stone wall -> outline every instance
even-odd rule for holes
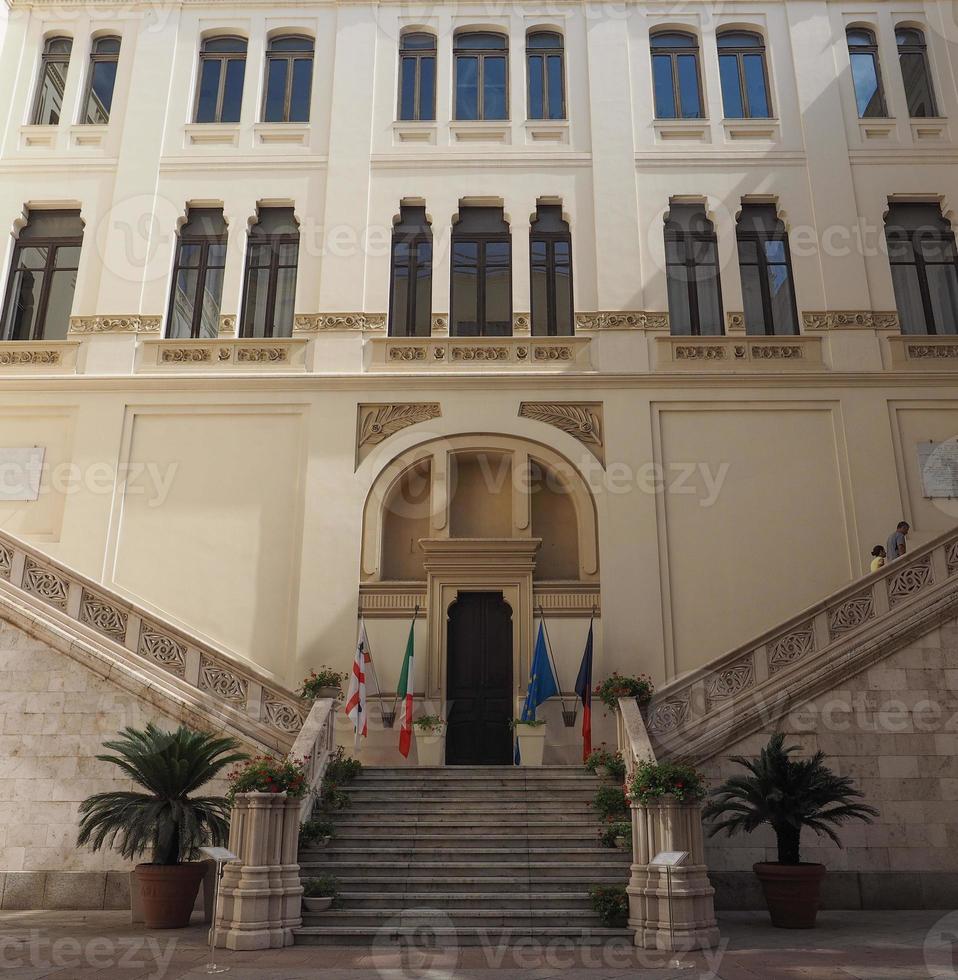
[[[958,826],[954,820],[958,800],[958,621],[950,621],[835,689],[791,712],[783,721],[745,739],[703,766],[713,785],[743,770],[728,758],[733,755],[756,756],[774,730],[784,730],[806,755],[822,749],[834,771],[850,777],[881,814],[872,825],[852,822],[839,831],[844,849],[806,830],[803,835],[802,859],[827,864],[825,906],[836,908],[954,908],[958,903]],[[775,839],[768,827],[747,836],[711,838],[706,850],[718,908],[765,908],[752,868],[755,861],[776,860]]]
[[[0,620],[0,908],[5,910],[49,908],[92,909],[129,907],[129,871],[133,866],[111,850],[95,853],[76,847],[78,803],[93,793],[134,788],[130,780],[116,778],[117,768],[94,758],[104,742],[125,726],[143,727],[149,721],[172,729],[179,721],[149,702],[150,692],[144,687],[144,698],[136,697],[7,622]],[[212,792],[224,792],[225,784],[213,784]]]

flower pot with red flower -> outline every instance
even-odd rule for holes
[[[640,708],[648,704],[654,692],[654,685],[651,679],[646,675],[631,676],[621,675],[614,671],[611,676],[596,686],[594,694],[606,707],[613,711],[618,710],[618,701],[623,698],[634,698]]]
[[[338,672],[327,666],[322,666],[319,671],[311,670],[309,675],[303,680],[297,693],[306,700],[315,700],[327,698],[338,700],[342,699],[342,686],[348,676],[344,673]]]

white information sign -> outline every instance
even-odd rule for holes
[[[928,442],[918,442],[918,459],[924,498],[958,498],[958,436],[940,443]]]
[[[0,448],[0,501],[34,501],[38,500],[45,451],[43,447],[31,447],[29,448]]]
[[[664,851],[656,854],[650,863],[652,865],[674,867],[682,864],[689,855],[689,852],[681,851]]]
[[[236,860],[237,856],[226,848],[222,847],[209,846],[198,848],[201,852],[214,861],[221,862]]]

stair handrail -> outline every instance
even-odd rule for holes
[[[635,698],[618,698],[618,709],[616,713],[618,749],[626,765],[626,783],[630,785],[637,764],[647,761],[656,761],[655,752],[640,709]]]
[[[764,692],[769,713],[775,712],[777,702],[790,702],[801,693],[802,680],[794,669],[831,652],[845,659],[862,650],[893,614],[918,611],[925,605],[942,606],[934,601],[958,591],[958,528],[952,528],[921,547],[852,582],[734,650],[663,685],[652,698],[647,712],[646,729],[660,749],[671,741],[680,745],[684,737],[686,751],[695,748],[686,736],[695,728],[734,708],[742,696]]]
[[[335,699],[324,698],[315,700],[287,758],[304,765],[307,778],[307,792],[302,800],[300,812],[300,824],[309,819],[327,767],[336,750],[334,725],[337,703]]]
[[[8,532],[0,530],[0,588],[9,587],[20,600],[49,608],[51,618],[72,620],[71,627],[96,636],[97,642],[104,643],[114,657],[123,656],[126,660],[158,670],[206,696],[215,697],[223,710],[239,712],[245,722],[261,727],[271,743],[286,751],[302,728],[308,713],[302,699],[239,658],[188,634],[160,616],[127,599],[114,590],[79,573]]]

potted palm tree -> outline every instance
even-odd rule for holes
[[[762,885],[773,925],[782,928],[814,928],[820,898],[820,888],[826,869],[823,864],[802,862],[800,856],[800,834],[805,826],[843,846],[834,828],[854,819],[870,822],[879,811],[859,801],[863,797],[848,777],[837,776],[824,763],[824,753],[818,752],[808,759],[793,759],[789,757],[799,746],[785,746],[783,733],[773,735],[756,760],[733,756],[732,761],[746,769],[750,774],[731,778],[718,788],[703,812],[704,819],[712,821],[709,837],[723,831],[729,836],[739,832],[750,833],[764,824],[771,825],[777,840],[777,862],[757,862],[753,868]]]
[[[81,803],[78,845],[89,845],[95,852],[105,845],[114,847],[128,860],[152,851],[152,862],[138,864],[134,871],[148,928],[177,928],[187,926],[206,867],[194,860],[201,845],[225,845],[228,835],[229,803],[225,797],[192,795],[220,774],[226,766],[246,758],[235,740],[195,731],[183,725],[168,733],[149,723],[145,729],[123,728],[114,741],[103,742],[114,754],[97,755],[97,759],[115,765],[146,792],[118,791],[95,794]]]

